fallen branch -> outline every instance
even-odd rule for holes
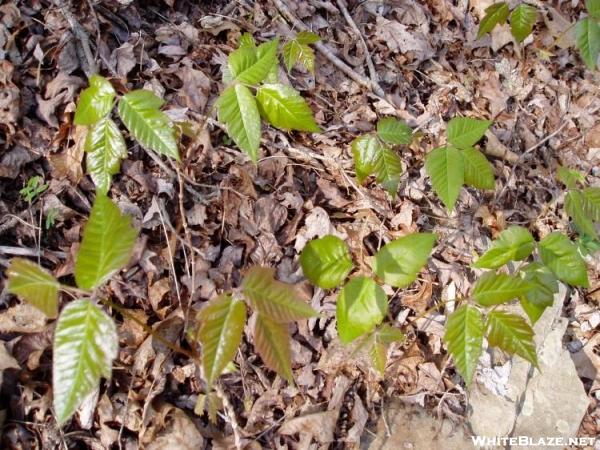
[[[76,50],[84,72],[89,77],[97,72],[98,69],[91,51],[89,40],[86,32],[75,17],[70,11],[68,6],[62,1],[58,1],[57,4],[61,12],[67,21],[76,39]]]
[[[367,88],[376,95],[381,98],[387,100],[384,92],[380,86],[372,80],[365,77],[359,74],[335,55],[333,51],[327,45],[320,41],[314,44],[316,49],[324,55],[329,61],[350,78],[362,86]],[[290,22],[295,28],[301,31],[310,31],[309,29],[301,20],[297,19],[287,6],[282,0],[273,0],[276,7],[284,18]]]

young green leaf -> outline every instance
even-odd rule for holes
[[[385,373],[385,369],[387,362],[387,356],[388,346],[387,346],[380,342],[376,338],[372,340],[370,347],[369,353],[371,360],[373,366],[382,377],[383,377]]]
[[[585,262],[579,253],[576,246],[570,241],[568,237],[558,232],[553,232],[539,242],[539,251],[542,262],[551,269],[558,279],[573,286],[589,287],[589,283],[587,273],[587,268]]]
[[[113,103],[116,93],[110,82],[101,76],[94,74],[89,79],[90,86],[81,92],[75,113],[74,122],[77,125],[93,125],[101,119],[108,115],[113,106]]]
[[[274,279],[274,269],[257,266],[254,266],[248,270],[244,278],[242,285],[243,292],[253,308],[264,316],[277,322],[288,322],[316,316],[318,314],[313,309],[300,298],[293,285],[287,284]]]
[[[600,52],[600,25],[594,20],[588,17],[586,17],[576,23],[576,45],[580,52],[582,58],[590,70],[594,70],[596,68],[598,56]]]
[[[256,42],[253,36],[249,33],[244,33],[240,38],[239,45],[240,49],[242,47],[248,47],[254,50],[255,52],[256,48]]]
[[[307,243],[300,256],[300,262],[304,274],[308,279],[312,283],[324,289],[332,289],[339,285],[348,275],[354,266],[347,246],[343,240],[333,235],[327,235],[322,238],[313,240]]]
[[[169,119],[159,108],[163,105],[164,101],[148,90],[140,89],[129,92],[120,99],[118,107],[119,116],[131,134],[141,145],[177,160],[179,160],[179,153],[175,135],[175,129],[171,127]]]
[[[491,5],[485,11],[485,15],[480,23],[478,32],[477,39],[479,39],[486,34],[490,32],[494,29],[496,25],[505,23],[508,17],[510,11],[507,3],[503,2],[499,2]]]
[[[269,123],[277,128],[285,130],[295,130],[313,132],[319,132],[320,129],[314,120],[312,113],[307,103],[296,90],[289,86],[282,84],[264,84],[258,88],[256,98],[260,106],[260,110],[261,114]]]
[[[477,281],[473,289],[472,296],[480,305],[487,306],[495,305],[507,302],[525,294],[535,287],[531,283],[518,277],[504,274],[497,274],[493,272],[487,272]]]
[[[314,74],[314,65],[315,55],[313,49],[307,44],[312,44],[319,41],[320,37],[313,33],[304,31],[297,34],[295,39],[288,41],[282,48],[282,54],[287,71],[290,72],[293,67],[298,63],[302,64],[309,72]]]
[[[223,68],[223,82],[227,84],[231,83],[235,77],[251,67],[256,63],[257,58],[256,53],[257,49],[253,37],[252,41],[243,35],[240,41],[239,48],[230,53],[227,59],[227,66]]]
[[[409,235],[401,237],[390,242],[379,250],[373,259],[373,272],[386,283],[395,287],[403,287],[407,286],[415,280],[419,272],[427,262],[437,237],[434,233],[414,233]]]
[[[448,318],[444,340],[448,346],[448,350],[454,359],[456,367],[458,371],[464,379],[467,385],[470,384],[480,356],[482,352],[482,348],[484,327],[483,317],[478,308],[468,305],[463,305],[454,311]]]
[[[386,295],[382,288],[375,283],[372,279],[362,276],[351,279],[340,292],[337,299],[337,305],[336,316],[338,333],[343,344],[347,344],[360,336],[372,331],[384,319],[388,306],[388,300]]]
[[[558,292],[558,281],[550,269],[538,262],[533,262],[522,268],[520,272],[524,279],[534,285],[534,288],[519,297],[520,302],[523,309],[527,314],[533,324],[537,321],[547,307],[552,306],[554,299],[554,294]]]
[[[600,188],[596,187],[589,187],[582,190],[583,199],[583,208],[586,215],[593,221],[600,222]]]
[[[277,49],[279,40],[278,38],[264,43],[258,46],[255,52],[255,60],[253,63],[251,57],[245,54],[240,57],[234,55],[241,50],[245,52],[250,47],[241,47],[230,55],[229,64],[230,69],[235,79],[242,83],[255,85],[263,81],[271,71],[277,60]]]
[[[202,365],[209,391],[215,381],[234,357],[241,340],[246,318],[246,308],[243,302],[234,299],[229,295],[222,295],[210,301],[200,310],[196,318],[200,325],[198,333],[198,339],[202,346]]]
[[[402,163],[400,157],[391,149],[384,146],[381,150],[376,159],[374,168],[377,180],[394,199],[397,193],[400,180],[400,176],[402,171]]]
[[[395,145],[408,144],[412,141],[412,129],[404,122],[392,117],[387,117],[378,121],[377,126],[377,135],[384,141],[389,144]]]
[[[596,20],[600,20],[600,0],[585,0],[585,2],[586,8],[590,16]]]
[[[229,136],[232,138],[239,148],[246,152],[253,162],[256,163],[258,158],[258,151],[260,143],[261,129],[260,116],[255,98],[247,87],[239,84],[236,84],[223,92],[217,101],[219,120],[226,125]]]
[[[276,372],[290,383],[293,383],[293,375],[291,365],[290,347],[289,340],[290,338],[286,324],[278,323],[270,319],[259,313],[256,318],[254,337],[254,345],[259,355],[267,366]]]
[[[76,259],[74,271],[76,283],[81,289],[93,289],[101,285],[106,281],[117,271],[126,265],[130,258],[137,235],[137,231],[131,226],[131,217],[122,214],[117,206],[105,195],[97,194],[89,219],[84,227],[82,241]]]
[[[378,138],[370,134],[365,134],[354,139],[351,146],[354,160],[356,174],[358,181],[362,184],[375,170],[376,163],[378,156],[382,151],[384,147]]]
[[[493,242],[489,250],[482,255],[473,265],[473,267],[480,268],[496,269],[510,261],[517,261],[526,259],[533,251],[535,246],[534,238],[526,228],[519,226],[511,226],[500,234],[498,238]]]
[[[7,288],[9,292],[18,296],[40,310],[50,318],[56,318],[58,311],[58,291],[60,287],[60,283],[48,272],[38,265],[23,258],[13,258],[6,272],[8,279],[8,284]]]
[[[120,161],[127,157],[127,150],[125,142],[117,126],[110,118],[107,117],[97,122],[86,135],[84,149],[87,153],[86,164],[87,172],[90,174],[98,192],[105,194],[108,192],[111,184],[112,175],[119,173]]]
[[[406,338],[404,334],[399,329],[392,326],[388,324],[384,324],[377,328],[374,334],[377,340],[382,343],[388,345],[397,342],[403,342]]]
[[[558,179],[570,189],[577,189],[577,183],[585,183],[585,176],[578,171],[561,166],[559,166],[557,170],[557,175]]]
[[[450,212],[453,209],[464,181],[464,176],[465,172],[463,156],[458,149],[451,147],[441,147],[433,150],[426,157],[425,167],[427,173],[431,179],[433,189],[442,200]]]
[[[449,143],[453,146],[462,149],[473,147],[477,142],[481,140],[487,130],[491,125],[493,121],[475,119],[466,117],[455,117],[448,122],[447,129],[447,135]]]
[[[598,239],[598,234],[594,223],[584,209],[585,202],[585,198],[582,192],[575,190],[570,190],[565,197],[565,201],[564,206],[567,213],[572,219],[578,231],[595,239]]]
[[[532,32],[537,19],[537,9],[534,7],[525,3],[521,3],[511,12],[510,19],[511,33],[519,43],[523,42]]]
[[[110,378],[112,369],[112,362],[116,358],[118,350],[118,337],[115,325],[112,319],[97,306],[89,300],[77,300],[68,304],[61,313],[56,325],[53,347],[53,381],[54,399],[53,403],[57,421],[59,425],[64,424],[99,383],[101,377]]]
[[[533,339],[534,334],[532,329],[523,317],[503,311],[493,311],[488,315],[487,322],[487,338],[490,345],[501,349],[511,354],[517,354],[533,364],[537,367],[537,358],[535,346]]]
[[[469,185],[481,189],[486,189],[491,190],[495,189],[494,170],[492,165],[481,151],[472,147],[464,149],[462,152],[464,161],[464,182]]]

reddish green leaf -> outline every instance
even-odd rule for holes
[[[493,311],[488,315],[487,322],[487,338],[490,345],[501,349],[511,354],[517,354],[533,364],[537,367],[537,356],[533,338],[534,332],[525,319],[517,315],[501,311]]]
[[[289,382],[293,383],[293,375],[291,365],[290,347],[289,342],[290,337],[286,324],[278,323],[266,317],[259,313],[256,318],[254,341],[255,348],[265,364]]]
[[[60,283],[48,272],[38,265],[23,258],[16,258],[11,261],[6,273],[8,280],[8,292],[17,295],[40,310],[50,318],[56,318],[58,311],[58,291],[60,287]]]

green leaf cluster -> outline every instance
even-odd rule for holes
[[[117,93],[109,81],[100,75],[94,74],[89,79],[89,87],[83,90],[80,96],[74,116],[74,124],[88,127],[84,145],[86,156],[86,170],[91,177],[99,193],[105,194],[109,191],[113,175],[119,172],[121,161],[127,157],[127,147],[123,136],[116,123],[111,119],[110,114],[114,106]],[[164,102],[150,91],[141,89],[129,92],[120,98],[118,104],[118,115],[133,138],[146,148],[179,160],[179,153],[174,129],[166,116],[160,109]]]
[[[416,279],[417,275],[426,263],[436,239],[436,235],[429,233],[415,233],[394,240],[382,247],[373,257],[373,276],[358,275],[353,277],[343,286],[338,295],[336,303],[337,330],[342,343],[348,344],[365,335],[373,365],[381,374],[385,369],[387,350],[390,343],[403,340],[403,334],[398,330],[382,323],[388,311],[388,298],[382,287],[378,284],[377,278],[394,287],[406,287]],[[300,256],[300,263],[306,277],[314,284],[324,289],[332,289],[343,284],[353,268],[353,264],[348,247],[339,237],[327,235],[307,243]]]
[[[376,133],[362,135],[353,140],[351,146],[357,179],[361,184],[374,173],[378,182],[394,197],[397,193],[402,167],[401,159],[393,149],[394,145],[408,145],[412,140],[412,129],[404,122],[392,117],[388,117],[378,120]]]
[[[496,26],[509,22],[512,35],[518,43],[522,43],[532,32],[538,17],[538,10],[533,6],[526,3],[520,3],[511,11],[507,2],[498,2],[486,8],[484,16],[480,23],[477,36],[478,39],[491,32]]]
[[[71,289],[61,284],[53,275],[39,265],[21,258],[12,260],[7,271],[8,291],[28,302],[51,318],[57,318],[53,346],[53,404],[58,424],[62,425],[70,418],[85,399],[97,386],[101,377],[110,378],[113,360],[117,357],[118,338],[114,321],[95,302],[87,298],[72,301],[59,313],[59,291]],[[130,259],[137,235],[131,224],[131,219],[120,212],[118,208],[108,197],[99,193],[96,197],[89,219],[83,228],[83,239],[76,257],[74,272],[78,291],[86,290],[92,298],[96,296],[97,290],[117,271],[124,267]]]
[[[314,119],[310,108],[298,91],[279,81],[277,52],[279,43],[279,38],[257,45],[251,35],[245,34],[241,38],[239,47],[228,56],[227,64],[223,71],[223,82],[227,85],[216,102],[219,120],[226,126],[228,134],[238,147],[246,153],[255,164],[257,162],[261,133],[261,118],[279,129],[315,132],[321,131]],[[308,44],[316,42],[314,35],[300,33],[295,39],[284,45],[284,61],[292,66],[299,61],[309,65],[314,63],[314,54]]]
[[[293,382],[290,351],[290,338],[287,323],[316,316],[316,312],[301,299],[294,286],[279,281],[274,278],[274,269],[257,266],[250,268],[244,277],[241,288],[242,297],[256,314],[254,333],[254,345],[265,364],[289,382]],[[230,294],[224,294],[206,303],[196,317],[198,328],[196,339],[202,346],[202,367],[209,395],[214,383],[232,361],[241,342],[246,318],[246,307],[244,303]]]
[[[288,72],[290,72],[293,67],[299,64],[305,68],[311,73],[314,74],[314,66],[315,56],[314,51],[310,45],[320,41],[320,37],[314,33],[306,31],[300,31],[295,37],[284,44],[281,51],[284,63]]]
[[[557,175],[560,181],[564,183],[567,187],[564,205],[565,210],[573,222],[575,228],[580,235],[589,237],[591,240],[598,241],[600,238],[598,231],[598,224],[600,221],[600,188],[586,186],[585,177],[580,173],[571,169],[559,167]],[[581,184],[583,188],[578,187]]]
[[[447,131],[448,144],[443,147],[439,147],[430,152],[426,157],[425,165],[426,171],[430,178],[434,190],[442,200],[449,211],[453,209],[460,192],[461,187],[465,184],[482,189],[494,189],[495,184],[493,167],[481,151],[473,146],[482,138],[492,122],[488,121],[469,118],[453,118],[448,122]]]

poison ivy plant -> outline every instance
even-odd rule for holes
[[[433,189],[439,196],[450,212],[453,209],[463,184],[482,189],[493,189],[495,185],[493,167],[481,151],[474,147],[482,138],[492,122],[488,121],[469,118],[453,118],[447,124],[447,135],[448,145],[436,148],[427,155],[425,163],[426,172],[430,177]]]
[[[560,181],[566,185],[567,189],[564,205],[565,210],[573,222],[575,228],[580,235],[589,237],[592,240],[597,241],[600,239],[598,231],[598,223],[600,223],[600,188],[587,186],[584,176],[580,173],[571,169],[560,167],[557,174]]]
[[[299,64],[305,67],[310,73],[314,74],[314,64],[315,56],[314,51],[309,45],[320,41],[320,37],[314,33],[306,31],[301,31],[292,39],[287,41],[283,46],[281,52],[284,63],[288,72],[290,72],[295,65]]]
[[[448,317],[444,339],[453,358],[457,369],[467,383],[471,381],[481,354],[484,336],[491,346],[495,346],[509,353],[519,355],[537,367],[537,357],[533,338],[534,334],[532,327],[547,308],[553,305],[555,295],[558,291],[558,280],[574,286],[588,287],[586,266],[575,245],[565,236],[557,232],[550,234],[537,243],[525,227],[511,226],[500,234],[490,247],[472,266],[478,268],[498,269],[512,261],[525,261],[531,258],[537,247],[538,261],[533,261],[508,273],[501,273],[494,270],[484,273],[475,283],[469,298]],[[524,315],[503,310],[501,306],[518,299]]]
[[[74,124],[88,127],[84,145],[86,156],[86,171],[91,177],[99,193],[105,194],[109,191],[113,175],[119,172],[121,161],[127,157],[127,146],[118,125],[109,117],[115,105],[117,94],[110,82],[102,76],[95,74],[89,78],[89,87],[83,90],[80,96],[74,116]],[[129,92],[118,99],[118,115],[132,137],[144,147],[178,160],[179,154],[175,130],[168,118],[160,109],[165,102],[149,90],[140,89]]]
[[[245,33],[240,40],[239,47],[228,56],[227,63],[223,70],[223,80],[225,87],[216,103],[219,120],[226,126],[228,134],[238,147],[248,155],[253,162],[257,163],[261,132],[261,118],[277,128],[288,131],[293,130],[312,132],[321,131],[314,119],[310,108],[298,91],[279,81],[277,52],[279,44],[279,38],[257,45],[252,36]],[[314,63],[314,54],[308,45],[319,40],[311,33],[300,33],[295,39],[288,42],[283,46],[283,58],[288,69],[298,62],[305,64],[310,71]]]
[[[401,160],[393,147],[399,145],[408,145],[412,140],[412,130],[407,124],[391,116],[378,121],[376,132],[362,135],[354,139],[351,145],[357,179],[362,184],[370,175],[375,174],[377,180],[394,198],[397,192],[402,168]]]
[[[232,294],[224,294],[210,301],[201,309],[196,318],[198,329],[196,339],[201,345],[203,374],[207,384],[207,395],[211,395],[211,389],[217,379],[232,361],[241,342],[246,319],[247,306],[256,313],[253,338],[254,346],[266,365],[289,382],[293,382],[290,352],[290,338],[287,323],[316,316],[317,314],[300,296],[293,285],[284,283],[274,279],[274,269],[257,266],[250,268],[244,277],[239,292]]]
[[[372,276],[360,275],[351,278],[338,293],[336,304],[337,330],[342,343],[348,344],[363,336],[374,368],[383,375],[387,358],[387,351],[390,343],[404,340],[404,334],[397,329],[382,323],[388,311],[388,298],[383,288],[378,284],[377,279],[381,279],[384,283],[396,287],[406,287],[416,279],[418,273],[426,264],[436,239],[436,235],[431,233],[414,233],[389,242],[372,258],[373,272]],[[332,289],[341,285],[353,269],[353,265],[347,245],[338,237],[328,235],[307,243],[300,256],[300,261],[304,274],[311,282],[325,289]]]
[[[35,263],[19,258],[12,260],[7,271],[8,291],[30,303],[51,318],[58,316],[53,343],[53,404],[58,424],[63,425],[74,413],[99,383],[101,378],[110,378],[113,360],[117,357],[118,338],[114,321],[96,302],[100,295],[98,289],[117,271],[126,265],[132,253],[137,233],[131,226],[131,219],[121,213],[116,205],[104,195],[98,194],[92,208],[90,217],[83,230],[83,240],[76,257],[75,272],[76,290],[62,284],[50,273]],[[75,300],[66,305],[58,315],[60,291],[81,294],[87,292],[87,297]]]
[[[576,46],[580,52],[581,57],[589,69],[593,70],[597,68],[598,57],[600,53],[600,0],[586,0],[585,3],[588,15],[577,22],[575,26],[576,32]]]
[[[511,33],[517,42],[522,43],[532,32],[538,17],[538,11],[536,7],[524,2],[519,3],[511,12],[508,2],[499,2],[489,6],[485,11],[485,15],[480,23],[477,38],[478,39],[489,33],[498,25],[504,24],[508,21],[510,24]]]

